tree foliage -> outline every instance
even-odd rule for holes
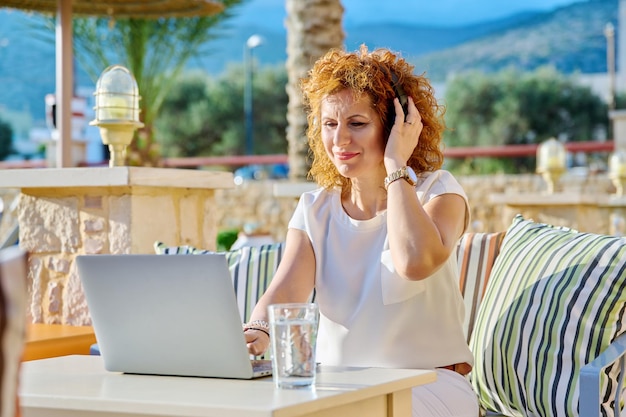
[[[244,74],[242,66],[233,66],[216,80],[201,72],[188,73],[174,84],[170,93],[164,100],[160,116],[156,124],[156,139],[162,148],[163,155],[183,157],[217,155],[236,155],[245,153],[245,129],[243,103]],[[287,124],[286,117],[288,99],[285,89],[287,78],[284,67],[268,68],[256,72],[253,84],[254,154],[287,153],[287,145],[285,133]]]
[[[13,151],[13,131],[9,123],[1,119],[0,120],[0,160],[5,160]]]
[[[535,71],[522,73],[510,70],[494,74],[473,73],[457,77],[448,83],[445,100],[447,105],[446,120],[449,129],[444,140],[448,146],[489,146],[539,143],[551,137],[569,141],[588,141],[593,139],[599,129],[607,130],[608,124],[607,105],[587,87],[581,85],[573,79],[548,68],[542,68]],[[472,161],[470,171],[497,170],[511,172],[526,172],[534,170],[534,158],[503,158],[499,162],[480,160],[482,167]],[[450,160],[450,168],[460,168],[460,162]]]
[[[168,94],[173,84],[185,68],[190,59],[210,52],[210,41],[216,39],[220,34],[218,25],[233,16],[233,10],[246,0],[221,0],[224,10],[216,15],[185,18],[135,19],[85,18],[77,18],[73,19],[74,47],[77,60],[95,82],[104,69],[113,64],[120,64],[126,66],[136,79],[141,97],[140,104],[140,117],[145,127],[140,129],[129,149],[130,163],[136,165],[157,165],[160,156],[154,144],[153,124],[157,117],[164,99]],[[49,20],[49,26],[53,28],[54,20]]]

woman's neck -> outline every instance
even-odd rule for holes
[[[368,184],[361,181],[352,180],[350,190],[342,194],[341,200],[344,211],[352,218],[356,220],[368,220],[385,211],[387,207],[387,193],[381,181],[380,184],[376,183]]]

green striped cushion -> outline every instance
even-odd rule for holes
[[[595,358],[612,341],[626,330],[626,239],[587,233],[532,222],[517,215],[507,232],[486,289],[470,344],[476,358],[472,378],[473,385],[479,395],[482,407],[511,416],[578,416],[579,376],[581,367]],[[607,369],[602,381],[605,403],[601,404],[602,415],[613,416],[611,399],[615,398],[618,368],[612,366]]]
[[[482,300],[484,293],[495,259],[499,252],[501,243],[506,232],[495,232],[493,233],[465,233],[460,240],[457,249],[457,258],[459,274],[459,285],[465,304],[465,316],[464,329],[468,342],[474,327],[477,312]]]
[[[248,322],[253,309],[259,299],[264,293],[272,279],[282,257],[283,247],[283,243],[276,243],[266,245],[245,247],[232,251],[227,252],[226,255],[231,273],[239,307],[244,322]]]
[[[282,257],[283,243],[275,243],[258,246],[248,246],[235,250],[225,252],[237,299],[239,309],[243,322],[247,322],[254,307],[260,297],[266,290]],[[196,248],[192,246],[179,246],[169,247],[163,243],[157,241],[154,245],[155,253],[160,254],[202,254],[211,253],[211,251]]]

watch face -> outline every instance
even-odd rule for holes
[[[416,185],[417,183],[417,176],[414,170],[409,166],[407,166],[406,169],[410,183],[412,183],[412,185]]]

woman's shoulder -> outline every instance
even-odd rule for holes
[[[427,195],[431,198],[435,196],[449,193],[458,194],[466,198],[465,191],[453,174],[446,170],[441,169],[434,171],[418,173],[418,181],[416,187],[417,192]]]
[[[327,189],[323,187],[320,187],[313,190],[302,193],[299,200],[308,204],[312,204],[316,202],[322,202],[329,201],[337,195],[339,195],[339,191],[334,189]]]
[[[445,184],[458,184],[458,182],[454,175],[446,170],[440,169],[433,171],[424,171],[417,174],[418,179],[417,184],[418,187],[422,186],[436,183]]]
[[[336,206],[340,206],[339,193],[332,190],[328,190],[323,188],[320,188],[302,193],[299,200],[289,225],[290,228],[306,230],[309,226],[305,219],[317,218],[321,216],[324,217],[337,211]]]

